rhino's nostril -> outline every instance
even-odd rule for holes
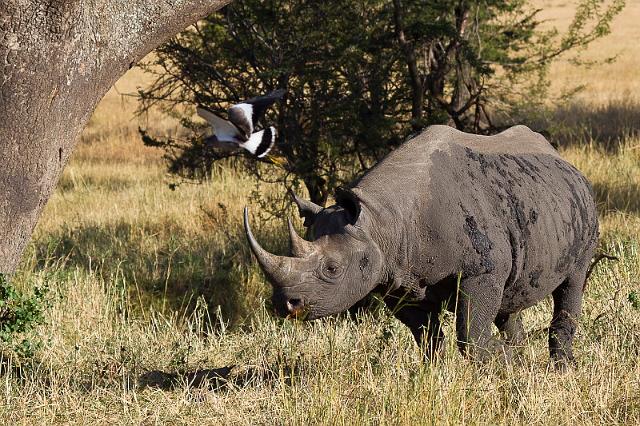
[[[287,309],[290,313],[295,314],[302,310],[304,306],[304,302],[300,299],[290,299],[286,301]]]

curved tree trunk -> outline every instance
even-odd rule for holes
[[[226,4],[228,0],[0,0],[0,273],[10,274],[14,272],[43,207],[51,194],[78,138],[98,102],[119,77],[151,50],[190,24]]]

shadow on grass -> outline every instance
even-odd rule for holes
[[[640,103],[627,99],[611,100],[604,105],[590,105],[583,103],[575,102],[554,111],[552,115],[551,136],[552,141],[561,145],[567,145],[592,142],[610,151],[617,149],[627,138],[640,136]]]
[[[613,185],[609,183],[595,182],[593,186],[596,197],[596,201],[601,212],[619,211],[639,215],[640,213],[640,185],[632,182],[627,182],[626,186],[622,187],[619,185]]]
[[[121,285],[126,288],[129,300],[134,309],[176,310],[190,312],[196,305],[199,298],[203,299],[210,308],[218,309],[227,324],[232,325],[244,318],[250,309],[258,305],[266,290],[261,283],[254,288],[246,288],[253,283],[248,277],[252,273],[250,253],[242,229],[236,224],[224,230],[189,232],[179,223],[169,218],[159,218],[150,223],[133,223],[122,220],[108,224],[68,226],[40,238],[34,242],[36,267],[44,268],[50,260],[64,259],[64,268],[70,270],[77,268],[99,275],[107,282],[115,286]]]
[[[291,383],[291,370],[276,370],[253,367],[226,366],[221,368],[205,369],[172,373],[155,370],[144,373],[138,379],[138,389],[153,388],[164,390],[170,390],[185,386],[197,388],[205,388],[218,391],[223,390],[231,386],[243,388],[255,384],[273,384],[277,382]]]
[[[185,384],[195,387],[206,387],[217,390],[227,386],[233,366],[219,368],[198,370],[191,372],[187,372],[169,373],[158,370],[149,371],[141,375],[138,379],[138,386],[140,389],[149,388],[156,388],[164,390],[170,390]]]

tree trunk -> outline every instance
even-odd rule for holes
[[[422,121],[423,115],[424,91],[424,83],[418,67],[418,62],[415,53],[415,49],[406,38],[404,27],[404,20],[403,7],[399,0],[394,0],[394,20],[396,37],[405,57],[408,69],[412,96],[412,118],[411,123],[413,131],[420,131],[424,126]]]
[[[51,194],[78,138],[98,102],[119,77],[151,50],[190,24],[226,4],[228,0],[0,0],[0,146],[0,273],[9,274],[14,272],[43,207]]]

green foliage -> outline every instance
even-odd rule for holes
[[[213,162],[239,153],[217,152],[202,144],[203,125],[191,120],[193,104],[202,103],[222,113],[230,104],[280,87],[288,90],[284,101],[269,112],[266,122],[276,124],[279,131],[278,149],[286,160],[281,168],[250,161],[240,163],[264,182],[278,182],[292,189],[304,184],[312,200],[323,205],[334,188],[354,178],[411,135],[432,124],[451,124],[462,130],[489,133],[544,111],[544,103],[560,97],[549,94],[548,68],[552,61],[567,52],[577,52],[594,40],[609,33],[611,20],[623,8],[624,0],[582,0],[567,33],[561,37],[556,30],[541,30],[538,11],[523,0],[456,1],[396,0],[392,2],[373,0],[320,2],[305,0],[245,0],[232,3],[159,48],[156,58],[145,67],[158,78],[148,89],[139,92],[143,110],[158,104],[194,132],[184,140],[156,138],[142,130],[144,143],[164,149],[171,173],[187,179],[200,179],[209,175]]]
[[[33,333],[34,328],[44,322],[44,312],[48,303],[46,297],[48,291],[47,287],[35,286],[32,294],[24,294],[18,290],[0,273],[0,337],[1,353],[6,354],[14,353],[19,359],[31,358],[41,342]]]
[[[640,293],[635,291],[633,291],[628,294],[628,300],[631,304],[634,309],[636,309],[640,310]]]

